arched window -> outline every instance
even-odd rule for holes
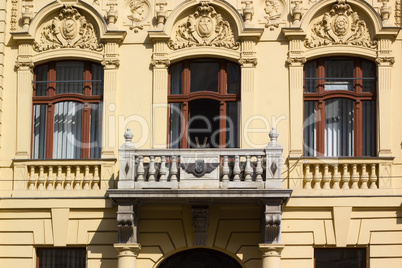
[[[169,71],[169,92],[168,96],[169,108],[169,148],[200,148],[239,147],[239,131],[240,77],[240,69],[238,65],[229,61],[214,59],[199,59],[197,60],[186,60],[170,66]]]
[[[349,156],[376,156],[376,107],[375,103],[376,89],[376,67],[374,63],[365,59],[353,58],[324,58],[307,62],[304,67],[304,156],[324,156],[328,157]]]
[[[32,159],[66,159],[89,158],[100,158],[101,152],[101,137],[103,85],[103,68],[98,64],[79,61],[57,61],[37,66],[34,70],[33,95],[33,120],[32,143]]]
[[[185,268],[201,267],[204,268],[218,268],[222,267],[229,268],[241,268],[241,266],[236,260],[225,254],[221,252],[209,249],[201,248],[192,249],[183,251],[178,253],[171,256],[161,263],[158,267],[161,268],[178,268],[176,267]]]

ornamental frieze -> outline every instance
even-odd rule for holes
[[[305,41],[305,46],[308,48],[312,48],[321,46],[341,44],[347,44],[366,47],[369,48],[377,48],[377,41],[371,39],[369,31],[365,21],[360,18],[357,12],[354,12],[349,4],[346,4],[346,0],[338,0],[338,3],[333,5],[332,9],[328,12],[326,12],[321,20],[313,25],[311,31],[311,35],[309,39]]]
[[[39,42],[34,42],[33,49],[38,52],[59,48],[79,48],[97,51],[103,50],[103,44],[99,43],[94,26],[86,20],[86,18],[79,13],[77,9],[74,8],[70,5],[66,5],[60,12],[58,16],[54,17],[53,20],[45,24],[40,32]]]
[[[230,49],[239,49],[239,43],[234,41],[234,35],[229,23],[223,19],[222,15],[217,13],[215,9],[207,3],[203,2],[198,6],[194,14],[189,15],[184,23],[179,24],[174,37],[169,41],[168,46],[170,49],[175,50],[188,47],[201,46],[209,46],[222,47]]]

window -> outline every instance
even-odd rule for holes
[[[32,143],[32,159],[66,159],[89,158],[100,158],[101,152],[101,131],[103,87],[103,68],[99,64],[77,61],[59,61],[37,66],[34,70],[33,95],[33,120]]]
[[[362,248],[335,248],[331,249],[327,248],[325,249],[315,249],[314,253],[315,263],[315,268],[366,268],[366,249]]]
[[[347,156],[375,156],[376,152],[375,132],[376,120],[375,100],[376,92],[376,67],[374,63],[368,60],[351,58],[326,58],[307,62],[304,67],[304,156],[322,156],[330,157]]]
[[[35,267],[42,268],[85,268],[86,264],[86,248],[37,248],[37,266]]]
[[[240,69],[238,65],[229,61],[213,59],[203,59],[201,60],[188,60],[172,65],[169,70],[169,92],[168,96],[169,108],[169,148],[206,148],[239,147],[239,122],[240,88]]]

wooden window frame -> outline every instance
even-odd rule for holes
[[[377,86],[375,88],[373,92],[363,92],[362,88],[363,84],[363,80],[358,78],[363,78],[362,63],[362,58],[334,57],[330,57],[328,58],[320,58],[312,61],[316,61],[316,93],[306,93],[305,86],[305,79],[303,80],[303,94],[304,102],[309,101],[314,101],[316,104],[317,117],[325,118],[325,101],[333,99],[339,99],[339,98],[352,100],[354,109],[354,134],[353,141],[354,146],[353,157],[362,157],[362,101],[376,101],[376,94]],[[354,60],[353,73],[353,91],[341,90],[333,90],[325,91],[325,79],[329,79],[325,77],[325,60],[337,59]],[[316,132],[316,146],[317,156],[321,157],[325,156],[325,136],[324,132],[325,128],[325,120],[318,120],[316,123],[317,134]],[[375,76],[375,84],[377,85],[377,74]],[[303,77],[305,77],[305,69],[303,72]],[[373,133],[375,140],[376,133]],[[376,122],[373,123],[376,127]]]
[[[97,104],[101,103],[103,99],[103,95],[92,95],[92,82],[87,82],[92,80],[92,73],[91,69],[93,64],[99,65],[88,61],[76,61],[84,63],[83,81],[83,94],[75,93],[69,93],[55,94],[56,82],[56,62],[66,62],[68,61],[52,61],[35,67],[39,67],[44,65],[48,65],[47,75],[46,92],[46,96],[36,96],[36,91],[37,83],[36,72],[34,71],[32,106],[33,110],[35,105],[47,105],[46,128],[45,159],[53,159],[53,140],[55,104],[60,102],[69,101],[79,102],[83,104],[81,134],[81,144],[89,144],[90,140],[90,126],[91,104]],[[83,146],[80,150],[80,159],[89,159],[89,146]],[[31,137],[31,159],[33,156],[33,141],[34,131],[32,126]],[[34,120],[32,116],[32,125]]]
[[[226,121],[225,119],[227,111],[227,107],[226,106],[228,102],[236,102],[240,100],[240,94],[241,76],[239,71],[239,94],[229,94],[226,92],[227,88],[227,64],[229,61],[223,59],[205,58],[196,59],[186,60],[175,63],[176,64],[182,64],[181,87],[181,94],[171,94],[171,72],[169,67],[168,86],[168,103],[182,103],[181,111],[184,118],[181,121],[181,133],[183,133],[180,143],[180,148],[189,148],[188,137],[189,104],[190,101],[201,99],[209,99],[219,101],[219,114],[220,118],[219,123],[219,129],[223,129],[226,128]],[[191,76],[190,64],[199,60],[213,61],[219,63],[218,84],[218,92],[204,91],[190,92]],[[226,132],[220,132],[219,139],[219,148],[225,148],[226,142]],[[168,118],[168,131],[170,121]],[[170,131],[168,137],[168,144],[169,140]],[[170,113],[168,109],[168,117]]]

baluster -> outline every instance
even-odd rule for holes
[[[150,182],[154,182],[155,180],[155,175],[156,171],[155,166],[155,161],[154,156],[149,156],[150,160],[148,172],[148,181]]]
[[[80,190],[81,188],[81,180],[80,167],[78,166],[77,165],[75,169],[76,171],[74,181],[74,190]]]
[[[313,183],[314,183],[313,189],[320,189],[321,187],[320,183],[321,181],[320,171],[319,169],[320,165],[318,164],[317,164],[314,166],[315,168],[313,179]]]
[[[83,182],[84,186],[83,187],[84,190],[89,190],[90,188],[90,184],[89,186],[90,181],[89,166],[85,166],[84,178]]]
[[[166,177],[167,172],[166,163],[166,156],[162,156],[161,158],[161,162],[160,171],[159,170],[160,176],[159,181],[161,181],[166,182],[167,180],[167,175]]]
[[[67,166],[66,169],[65,185],[65,189],[67,190],[71,190],[72,188],[72,183],[71,170],[71,166]]]
[[[170,176],[170,181],[177,181],[177,175],[178,171],[177,166],[177,156],[173,155],[175,156],[172,156],[170,171],[171,177]]]
[[[245,181],[252,181],[253,168],[252,170],[251,165],[251,158],[249,154],[247,154],[246,157],[246,164],[244,174],[245,172]]]
[[[92,189],[94,190],[98,190],[100,189],[99,184],[100,186],[99,180],[100,182],[99,171],[99,167],[97,166],[96,165],[94,169],[93,184]]]
[[[51,166],[49,166],[48,171],[48,176],[47,181],[48,185],[47,186],[47,190],[54,190],[54,182],[53,167]]]
[[[335,164],[334,166],[333,179],[332,177],[333,185],[332,189],[340,189],[339,184],[341,178],[338,167],[338,164]]]
[[[361,179],[361,184],[360,189],[367,189],[368,187],[367,183],[368,181],[368,175],[366,167],[366,164],[362,164],[362,170],[360,181]]]
[[[343,168],[342,179],[341,178],[342,182],[342,189],[349,189],[349,184],[350,176],[348,172],[348,164],[343,164]]]
[[[223,158],[222,175],[223,173],[222,180],[223,181],[228,181],[229,179],[230,167],[229,169],[228,157],[226,154]]]
[[[44,167],[42,166],[40,166],[39,170],[38,185],[38,190],[42,190],[46,189],[44,187],[45,182],[44,173]]]
[[[370,189],[378,189],[377,183],[375,182],[377,182],[376,165],[377,164],[371,164],[371,170],[369,179],[370,183]]]
[[[63,188],[62,184],[63,180],[62,175],[62,167],[60,166],[58,166],[57,174],[56,183],[56,190],[62,190]]]
[[[28,185],[29,183],[28,188],[30,190],[35,190],[35,168],[36,167],[32,166],[30,168],[30,175]]]
[[[304,180],[305,182],[304,189],[311,189],[312,176],[311,175],[310,168],[310,164],[305,164],[305,173]]]
[[[352,186],[351,184],[351,189],[356,189],[360,188],[358,186],[359,177],[357,173],[357,164],[352,164],[352,171],[351,180]]]
[[[257,155],[257,160],[256,171],[255,169],[256,173],[256,181],[262,181],[263,168],[262,167],[262,160],[260,155],[258,157]]]
[[[240,181],[240,162],[239,155],[236,154],[235,156],[235,160],[233,172],[234,176],[233,181]]]
[[[139,161],[137,171],[138,176],[137,177],[137,181],[139,182],[143,182],[144,180],[144,174],[145,170],[144,172],[143,156],[139,156],[139,160],[137,161]]]
[[[331,179],[329,173],[329,167],[326,163],[324,166],[323,179],[322,178],[323,182],[323,189],[330,189],[330,185],[329,183]]]

